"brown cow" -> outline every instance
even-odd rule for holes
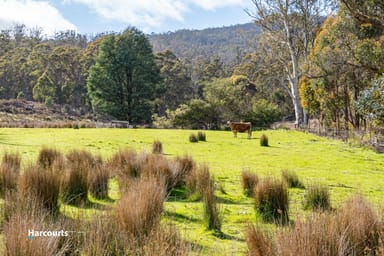
[[[252,126],[250,122],[236,122],[228,121],[227,123],[228,125],[231,129],[233,133],[235,138],[237,138],[237,132],[248,132],[248,139],[250,139],[252,134]]]

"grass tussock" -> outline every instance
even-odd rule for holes
[[[89,175],[94,175],[93,171],[98,169],[96,167],[101,164],[100,159],[94,158],[90,152],[83,150],[75,150],[70,152],[67,156],[67,167],[64,174],[61,187],[62,197],[64,202],[77,205],[80,204],[84,204],[88,202],[89,179]]]
[[[267,178],[258,183],[254,192],[255,207],[258,211],[263,219],[264,220],[270,222],[275,222],[279,224],[287,224],[289,220],[288,213],[289,200],[288,197],[288,190],[284,182],[273,178]]]
[[[158,140],[155,140],[152,145],[152,153],[155,154],[163,154],[163,147],[162,143]]]
[[[40,166],[45,169],[50,169],[56,161],[62,161],[63,157],[64,158],[62,153],[56,149],[47,147],[43,147],[39,152],[37,160],[39,166]]]
[[[197,136],[195,135],[197,134],[193,134],[193,133],[189,135],[189,140],[191,143],[195,143],[199,141]]]
[[[204,180],[199,180],[198,183],[200,187],[199,189],[202,195],[204,208],[204,217],[208,230],[213,230],[217,232],[221,232],[221,228],[222,222],[221,214],[217,203],[217,199],[215,195],[215,189],[214,178],[210,175],[209,170],[207,165],[201,165],[198,171],[200,173],[198,177],[200,178],[204,178]]]
[[[272,241],[270,237],[266,235],[266,233],[262,231],[259,227],[255,227],[254,225],[249,225],[246,230],[246,240],[248,251],[248,255],[251,256],[271,256],[276,255],[274,252]]]
[[[253,197],[255,189],[259,181],[257,174],[247,169],[243,169],[241,173],[241,181],[242,187],[246,196]]]
[[[335,213],[331,213],[327,212],[314,215],[307,221],[297,221],[294,228],[289,230],[281,230],[277,237],[277,244],[279,255],[306,255],[310,256],[319,255],[348,255],[352,256],[365,255],[379,255],[380,245],[380,230],[383,230],[383,224],[376,214],[373,208],[365,199],[360,196],[356,196],[351,199],[340,209]]]
[[[88,172],[88,180],[89,192],[96,198],[102,199],[103,198],[107,198],[108,196],[108,183],[110,175],[109,169],[104,165],[99,164],[95,166],[94,167],[92,171],[93,172]]]
[[[327,186],[318,184],[314,184],[309,187],[308,188],[304,196],[304,209],[321,210],[327,210],[331,209],[330,198],[329,190]]]
[[[282,175],[282,180],[286,182],[287,186],[291,188],[306,188],[300,180],[298,176],[294,171],[282,170],[281,177]]]
[[[382,234],[384,225],[371,205],[362,197],[358,195],[349,200],[338,210],[334,212],[318,212],[304,220],[297,220],[294,225],[287,228],[281,228],[277,230],[273,240],[260,231],[252,227],[247,230],[246,239],[249,252],[250,255],[276,255],[287,256],[294,255],[303,256],[332,255],[358,256],[363,255],[382,255]]]
[[[18,179],[20,172],[20,168],[21,158],[19,153],[13,153],[5,152],[2,158],[2,161],[0,167],[0,196],[4,197],[6,193],[13,191],[17,189],[17,185]]]
[[[205,143],[206,139],[206,134],[204,132],[200,131],[198,131],[197,136],[198,141],[204,141]]]
[[[27,166],[20,178],[18,190],[23,197],[27,198],[31,198],[42,205],[45,209],[52,213],[57,213],[59,209],[58,203],[60,192],[60,176],[52,170],[46,170],[39,166],[35,165]]]
[[[260,138],[260,146],[267,147],[269,146],[268,136],[264,134],[262,134]]]
[[[121,231],[134,238],[138,241],[140,241],[149,235],[151,231],[159,225],[161,215],[163,211],[163,203],[165,199],[165,187],[163,184],[159,184],[157,179],[153,178],[147,178],[135,181],[122,196],[114,210],[113,217],[114,221],[116,221]]]
[[[187,179],[192,173],[196,167],[196,164],[192,157],[187,155],[185,155],[181,157],[177,156],[174,161],[175,165],[175,173],[174,171],[175,177],[175,186],[181,186],[186,184]]]
[[[61,231],[69,230],[67,227],[67,221],[63,218],[58,218],[45,209],[44,204],[38,199],[32,196],[26,197],[20,193],[7,194],[5,202],[6,217],[3,224],[4,246],[3,254],[9,256],[18,255],[29,256],[68,255],[73,255],[68,237],[64,236],[48,237],[38,237],[30,236],[29,230],[40,231],[53,231],[57,234]]]
[[[130,181],[130,179],[139,177],[142,167],[146,160],[146,156],[142,154],[138,154],[135,150],[131,149],[121,149],[111,157],[107,163],[108,166],[111,170],[114,175],[118,177],[121,188],[127,187]]]

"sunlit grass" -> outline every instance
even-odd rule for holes
[[[246,223],[260,221],[260,217],[255,214],[253,200],[244,195],[240,179],[242,170],[246,168],[254,172],[261,178],[271,175],[280,178],[282,169],[295,172],[306,187],[315,183],[323,184],[329,187],[332,208],[336,208],[353,194],[360,193],[377,206],[384,196],[384,156],[365,148],[349,145],[339,141],[322,138],[309,134],[286,130],[254,132],[251,140],[247,140],[247,134],[239,134],[236,140],[230,131],[205,131],[207,142],[189,143],[189,135],[197,131],[185,130],[121,129],[0,129],[0,152],[20,152],[23,165],[36,160],[38,152],[42,146],[49,146],[65,152],[75,149],[86,149],[107,159],[119,149],[127,147],[142,151],[151,152],[153,141],[157,140],[162,143],[165,156],[172,158],[178,155],[190,154],[197,163],[206,163],[216,180],[217,188],[219,183],[224,187],[225,193],[216,190],[223,216],[222,235],[218,236],[204,227],[202,202],[192,202],[185,198],[172,197],[165,205],[165,218],[177,223],[181,233],[186,239],[199,245],[205,254],[215,255],[244,254],[246,247],[244,240],[244,231]],[[91,206],[79,207],[63,205],[61,209],[68,217],[87,216],[110,209],[120,197],[117,181],[112,179],[109,185],[109,195],[107,199],[99,200],[89,197]],[[308,213],[302,206],[304,194],[304,189],[290,188],[289,192],[290,202],[289,213],[291,219]],[[260,147],[259,137],[265,133],[269,140],[269,147]]]

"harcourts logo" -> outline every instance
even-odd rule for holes
[[[37,237],[66,237],[69,235],[69,231],[60,230],[58,231],[42,231],[30,230],[29,228],[28,233],[28,239],[33,239]]]

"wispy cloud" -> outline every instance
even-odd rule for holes
[[[73,3],[78,3],[86,5],[102,18],[113,21],[122,22],[141,27],[153,28],[160,27],[166,20],[183,21],[185,14],[189,12],[193,6],[193,8],[200,8],[204,10],[214,10],[218,8],[239,6],[244,7],[250,0],[62,0],[63,2],[68,4]]]
[[[66,30],[76,30],[76,26],[64,18],[58,10],[54,7],[47,1],[19,0],[0,0],[0,29],[5,29],[15,24],[23,24],[31,28],[39,28],[43,29],[44,33],[49,35],[53,35],[55,31]]]
[[[214,10],[218,8],[238,6],[243,7],[249,6],[249,4],[250,0],[191,0],[192,3],[206,10]]]

